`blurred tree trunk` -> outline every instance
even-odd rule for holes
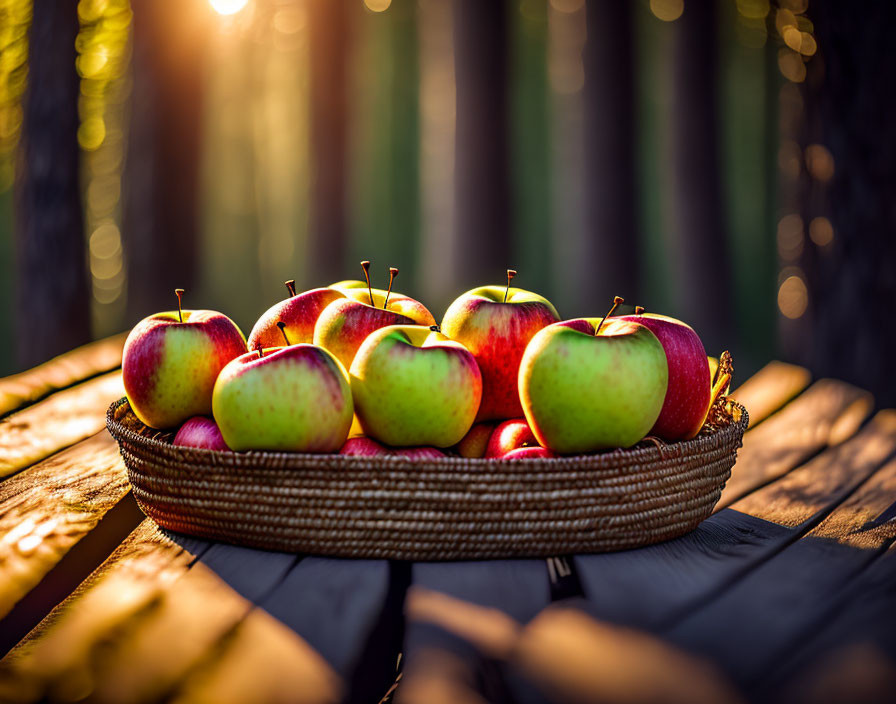
[[[171,0],[132,0],[133,20],[133,84],[126,163],[123,178],[123,234],[128,276],[128,318],[131,323],[149,314],[174,307],[173,290],[178,287],[188,289],[184,307],[202,307],[189,294],[196,281],[199,216],[199,178],[204,61],[207,45],[209,8],[202,6],[190,6]]]
[[[896,355],[896,328],[893,324],[893,304],[896,299],[896,139],[891,118],[896,112],[896,56],[892,49],[892,29],[896,24],[896,3],[871,3],[858,12],[849,5],[828,0],[812,0],[808,14],[814,25],[819,54],[810,60],[804,89],[806,121],[802,145],[806,168],[803,175],[803,220],[811,230],[814,217],[828,217],[833,227],[833,240],[822,247],[808,240],[804,257],[814,335],[810,356],[815,374],[843,378],[873,391],[880,406],[896,404],[896,380],[890,368]],[[833,160],[829,162],[818,145],[825,146]]]
[[[29,71],[15,192],[15,224],[18,278],[16,337],[19,365],[32,366],[90,339],[89,294],[79,178],[78,115],[79,80],[75,68],[75,41],[79,27],[76,3],[38,0],[34,3],[29,44]]]
[[[347,190],[347,64],[349,23],[346,3],[329,0],[310,0],[311,80],[311,131],[313,162],[313,179],[311,201],[311,225],[308,254],[315,276],[328,283],[346,278],[347,234],[346,194]],[[352,270],[354,278],[360,271]]]
[[[508,97],[508,46],[507,5],[502,1],[454,0],[455,66],[457,100],[456,107],[456,234],[455,261],[451,263],[458,290],[488,283],[501,283],[506,268],[516,266],[509,260],[511,235]]]
[[[692,0],[686,3],[682,16],[672,23],[671,54],[668,58],[669,79],[666,84],[671,92],[671,111],[667,127],[667,153],[669,158],[665,188],[674,280],[679,288],[678,295],[679,314],[699,332],[709,352],[719,351],[734,344],[731,271],[723,211],[717,83],[718,62],[716,0]]]
[[[582,292],[591,309],[598,315],[616,294],[624,296],[630,304],[651,305],[642,299],[641,272],[641,251],[636,213],[635,85],[633,57],[633,4],[616,0],[588,0],[586,6],[587,40],[583,57],[585,74],[584,93],[585,130],[584,135],[586,194],[585,226],[587,235],[579,266],[586,270],[579,277],[585,287]]]

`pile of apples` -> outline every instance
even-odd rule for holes
[[[464,293],[451,304],[439,325],[421,302],[391,290],[398,270],[391,267],[388,290],[371,288],[368,262],[364,262],[365,281],[344,281],[300,293],[287,281],[289,296],[263,313],[247,339],[228,316],[209,310],[183,310],[178,288],[178,310],[156,314],[138,323],[125,342],[122,377],[131,409],[144,424],[157,429],[178,429],[174,444],[220,450],[265,450],[369,456],[527,458],[579,454],[634,445],[649,435],[670,442],[695,437],[705,422],[719,384],[714,389],[708,359],[699,336],[684,322],[635,308],[635,314],[611,317],[622,298],[617,297],[607,316],[561,320],[554,306],[542,296],[510,285],[516,271],[508,270],[507,285],[483,286]]]

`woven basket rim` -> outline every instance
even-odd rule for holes
[[[197,460],[219,464],[223,467],[251,467],[273,472],[293,472],[309,466],[343,464],[347,467],[368,464],[373,458],[379,464],[400,468],[412,466],[448,469],[460,466],[471,469],[478,468],[486,475],[489,468],[499,467],[502,474],[513,473],[517,468],[521,474],[529,474],[536,469],[543,471],[579,468],[583,470],[604,469],[624,469],[628,466],[638,466],[730,448],[733,441],[739,444],[749,423],[748,410],[732,399],[728,400],[730,422],[712,432],[702,432],[692,439],[660,444],[642,441],[631,448],[616,448],[594,453],[545,458],[466,458],[457,456],[414,458],[399,455],[357,456],[334,453],[306,453],[275,451],[235,451],[177,446],[168,441],[142,435],[130,429],[115,418],[116,411],[129,401],[125,396],[110,405],[106,415],[106,427],[119,443],[123,441],[157,452],[168,459],[182,461],[188,465]],[[158,430],[159,435],[172,434],[173,430]]]

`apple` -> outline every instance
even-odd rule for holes
[[[187,420],[178,431],[172,443],[174,445],[225,451],[230,449],[225,442],[217,425],[213,419],[207,416],[196,416]]]
[[[347,439],[353,416],[353,400],[345,371],[330,353],[319,347],[305,343],[250,352],[231,361],[222,371],[214,387],[213,402],[214,417],[228,446],[234,450],[279,450],[314,453],[337,452]]]
[[[367,437],[357,437],[348,439],[341,449],[339,454],[350,456],[401,456],[413,459],[430,459],[447,457],[445,453],[433,447],[389,448]]]
[[[394,281],[399,271],[397,267],[390,267],[390,279],[388,289],[384,290],[370,287],[369,270],[370,262],[366,260],[360,263],[365,273],[366,283],[358,280],[346,280],[332,284],[331,288],[338,290],[346,296],[362,303],[368,304],[375,308],[386,309],[403,315],[413,320],[416,325],[434,326],[436,322],[432,314],[422,303],[408,296],[392,291]]]
[[[143,424],[160,429],[178,426],[193,416],[211,414],[213,388],[219,373],[228,362],[247,351],[245,338],[234,322],[221,313],[209,310],[182,310],[183,289],[176,289],[179,310],[159,313],[143,319],[132,329],[125,342],[122,361],[123,384],[131,408]]]
[[[474,424],[468,432],[461,440],[456,447],[457,452],[463,457],[468,458],[482,458],[485,454],[489,440],[496,425],[494,422],[482,422]]]
[[[517,389],[517,379],[520,361],[527,344],[540,329],[559,320],[558,313],[551,303],[539,295],[520,289],[510,287],[510,282],[516,272],[509,269],[507,286],[485,286],[473,289],[463,294],[452,303],[444,315],[441,328],[445,335],[467,347],[475,357],[481,371],[483,382],[483,398],[476,421],[500,420],[522,417],[523,411]]]
[[[522,418],[505,421],[496,427],[489,439],[484,457],[489,458],[502,457],[514,450],[527,446],[537,446],[538,442],[526,420]]]
[[[294,344],[313,342],[314,327],[321,312],[332,302],[345,297],[342,292],[331,288],[316,288],[297,294],[294,279],[286,282],[290,297],[271,306],[257,321],[251,331],[248,340],[248,350],[254,350],[281,346],[281,334],[277,329],[277,322],[285,322],[285,332]]]
[[[366,435],[391,446],[431,446],[446,448],[458,443],[471,428],[482,397],[482,378],[474,357],[463,345],[452,341],[437,331],[422,326],[401,325],[386,327],[373,332],[362,344],[350,368],[350,381],[358,418]]]
[[[347,297],[333,302],[322,312],[315,326],[313,342],[333,353],[346,368],[350,368],[356,353],[369,334],[378,329],[394,325],[435,324],[431,314],[419,302],[397,294],[398,300],[390,300],[391,284],[397,274],[397,269],[391,268],[390,290],[376,293],[369,286],[366,291],[359,289],[342,289]],[[369,260],[360,262],[369,283]]]
[[[548,326],[534,336],[524,354],[519,371],[519,391],[526,417],[540,445],[559,454],[585,453],[606,448],[629,447],[640,441],[651,429],[659,416],[666,393],[669,373],[662,344],[646,326],[626,320],[607,318],[576,319]]]
[[[668,385],[662,410],[650,433],[669,442],[692,438],[700,431],[709,410],[712,392],[712,379],[709,362],[702,342],[696,332],[682,321],[662,315],[644,313],[640,307],[635,315],[619,316],[619,320],[627,320],[641,324],[653,332],[663,346],[668,366]]]
[[[406,457],[412,459],[435,459],[447,457],[449,455],[434,447],[425,446],[421,447],[397,448],[392,451],[394,455]]]
[[[522,447],[514,449],[504,455],[499,459],[506,459],[504,460],[519,459],[554,458],[559,456],[544,447],[538,446],[532,446],[530,447]]]
[[[374,307],[349,298],[342,298],[328,305],[321,314],[315,326],[313,343],[329,351],[348,369],[365,339],[374,331],[388,326],[401,325],[414,325],[414,320],[399,313]]]

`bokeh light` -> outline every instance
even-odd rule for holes
[[[128,94],[126,69],[130,55],[130,28],[132,13],[129,0],[82,0],[78,5],[80,29],[76,42],[77,56],[76,67],[81,80],[79,143],[84,152],[85,196],[85,231],[87,239],[93,300],[92,313],[95,332],[101,336],[120,328],[124,307],[124,294],[126,280],[122,242],[118,221],[121,213],[121,175],[124,147],[124,103]]]
[[[809,234],[810,238],[814,244],[820,247],[825,247],[833,241],[834,235],[833,226],[827,218],[823,217],[816,217],[810,222],[809,229]]]
[[[778,252],[781,259],[785,261],[792,262],[798,260],[802,254],[804,245],[804,230],[802,218],[797,214],[787,214],[779,221],[777,229],[777,238]]]
[[[391,0],[364,0],[364,3],[367,8],[368,9],[373,12],[382,12],[389,8],[391,4]]]
[[[232,15],[237,13],[247,5],[248,0],[209,0],[211,6],[219,15]]]
[[[813,178],[823,183],[831,180],[834,176],[835,168],[833,156],[825,146],[820,144],[812,144],[807,147],[805,152],[806,166],[809,173]]]
[[[0,0],[0,194],[12,186],[14,174],[15,154],[21,128],[23,115],[21,101],[25,89],[27,73],[28,32],[31,16],[31,0]]]
[[[684,0],[650,0],[649,6],[652,13],[659,19],[663,21],[670,22],[677,20],[683,14],[684,8]]]
[[[784,316],[790,319],[798,319],[804,314],[808,306],[808,290],[802,276],[794,274],[787,277],[781,284],[778,291],[777,300],[779,309]]]

